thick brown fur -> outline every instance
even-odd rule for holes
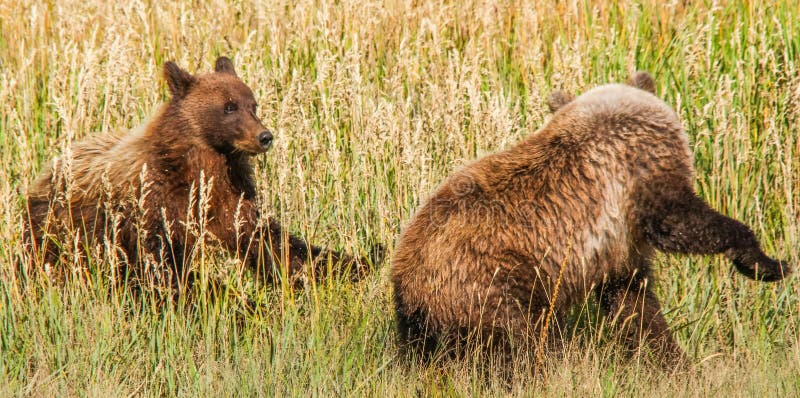
[[[151,119],[136,129],[92,137],[73,145],[71,151],[56,159],[32,185],[28,193],[29,237],[32,256],[40,263],[56,264],[62,245],[70,245],[74,237],[78,236],[79,248],[97,245],[122,248],[123,264],[140,268],[148,261],[161,265],[174,276],[173,283],[188,277],[183,267],[191,260],[196,244],[202,241],[218,243],[254,268],[264,265],[267,275],[277,276],[281,266],[286,267],[290,276],[297,274],[309,263],[316,265],[318,276],[324,275],[329,257],[343,268],[352,266],[353,278],[360,276],[366,268],[364,261],[356,261],[349,256],[310,245],[303,240],[289,234],[272,218],[260,217],[251,157],[268,150],[273,137],[256,115],[256,102],[250,89],[238,77],[230,60],[222,56],[217,61],[214,73],[192,75],[171,62],[164,64],[164,75],[171,93],[171,100],[160,108]]]
[[[529,352],[540,346],[540,336],[553,331],[544,328],[548,312],[552,314],[551,326],[564,318],[566,310],[594,295],[626,345],[634,351],[645,342],[667,366],[679,362],[684,355],[669,330],[652,287],[651,260],[654,251],[726,255],[743,275],[763,281],[781,280],[790,271],[785,263],[766,257],[750,228],[711,209],[693,190],[693,168],[687,137],[676,114],[652,93],[655,87],[649,74],[637,73],[628,85],[615,84],[598,87],[576,98],[561,92],[553,102],[557,111],[550,122],[513,148],[482,158],[450,176],[411,219],[398,241],[391,270],[401,347],[429,355],[437,346],[447,349],[463,347],[465,342],[475,342],[482,348],[498,348],[505,358],[513,347]]]

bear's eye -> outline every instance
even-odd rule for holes
[[[230,114],[234,112],[238,109],[237,105],[234,103],[229,101],[229,102],[226,103],[224,107],[224,113],[226,114]]]

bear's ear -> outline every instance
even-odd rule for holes
[[[216,60],[215,67],[215,72],[222,73],[226,73],[236,75],[236,73],[232,62],[229,58],[222,56],[224,57],[220,57]]]
[[[556,90],[549,95],[547,100],[547,104],[550,112],[554,113],[572,101],[574,98],[572,95],[564,91]]]
[[[655,95],[655,83],[653,78],[648,72],[642,71],[637,71],[628,80],[627,84],[649,92]]]
[[[168,84],[171,96],[174,99],[181,99],[188,93],[190,86],[194,83],[195,79],[192,75],[178,66],[178,65],[171,61],[167,61],[164,65],[163,72]]]

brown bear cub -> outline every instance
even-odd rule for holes
[[[215,241],[253,267],[265,264],[268,276],[277,277],[280,266],[286,266],[289,275],[298,274],[308,262],[317,267],[317,277],[325,273],[328,259],[353,272],[352,278],[361,275],[365,264],[348,256],[310,245],[303,240],[287,233],[275,219],[260,217],[251,157],[269,150],[274,135],[265,128],[256,113],[257,104],[250,88],[237,77],[233,64],[227,57],[217,59],[214,73],[192,75],[171,62],[166,62],[162,69],[172,98],[148,122],[131,131],[93,137],[72,146],[71,153],[56,160],[33,184],[28,193],[29,237],[33,256],[37,262],[54,264],[60,255],[62,244],[72,245],[72,233],[78,242],[78,249],[111,243],[118,248],[128,269],[141,268],[148,262],[165,265],[175,284],[185,280],[184,266],[191,260],[196,243]]]
[[[651,261],[654,251],[699,254],[723,253],[747,277],[763,281],[778,281],[790,272],[786,264],[764,255],[753,232],[743,224],[711,209],[693,190],[693,166],[686,135],[676,114],[653,94],[653,79],[641,71],[629,83],[600,86],[576,98],[560,92],[551,97],[549,105],[556,112],[549,123],[514,147],[476,161],[449,177],[411,219],[398,241],[391,271],[401,348],[429,355],[438,345],[447,348],[479,347],[507,358],[511,352],[535,352],[555,341],[540,342],[542,336],[554,336],[553,324],[564,318],[566,310],[594,294],[626,347],[634,351],[645,344],[665,366],[677,364],[684,354],[671,334],[652,288]]]

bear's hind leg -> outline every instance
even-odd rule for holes
[[[684,353],[670,332],[666,320],[662,314],[659,302],[648,283],[648,279],[634,274],[633,278],[608,281],[598,287],[597,293],[600,305],[611,321],[612,328],[631,352],[636,352],[645,342],[659,358],[662,366],[672,367],[684,360]]]
[[[408,312],[397,299],[395,304],[398,335],[398,346],[401,356],[407,359],[415,358],[423,362],[427,362],[431,360],[439,344],[437,334],[429,325],[422,311],[418,310]]]
[[[656,186],[640,199],[639,220],[640,226],[646,240],[661,251],[694,254],[709,254],[724,253],[734,264],[737,270],[750,278],[765,281],[776,281],[784,278],[790,271],[788,265],[781,261],[776,261],[763,253],[755,236],[749,228],[740,222],[716,212],[694,193],[691,187],[679,183]]]

